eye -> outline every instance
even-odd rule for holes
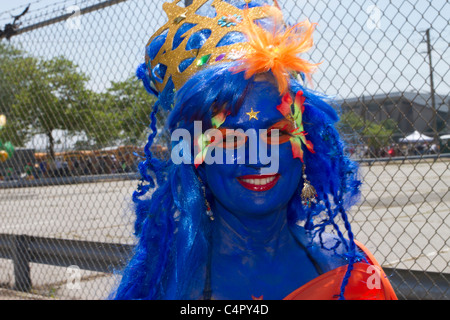
[[[233,135],[231,135],[226,137],[226,143],[228,144],[230,143],[235,144],[240,142],[241,140],[242,142],[242,137],[240,137]]]
[[[271,126],[267,131],[267,138],[264,134],[260,137],[268,144],[282,144],[288,141],[289,141],[292,136],[291,132],[294,128],[293,123],[287,120],[283,120]]]
[[[292,135],[287,130],[275,129],[269,129],[267,133],[267,138],[266,142],[269,144],[281,144],[286,142],[290,139]]]
[[[267,132],[267,136],[269,137],[273,137],[280,136],[280,132],[279,130],[275,130],[271,129]]]
[[[288,134],[289,133],[283,130],[275,129],[270,129],[267,134],[267,136],[271,138],[275,138],[278,137],[278,138],[286,134]]]

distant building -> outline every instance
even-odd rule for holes
[[[434,135],[432,101],[430,93],[400,92],[394,92],[392,93],[346,99],[340,102],[343,112],[353,111],[368,121],[379,123],[387,119],[393,119],[398,125],[399,131],[404,135],[408,135],[416,130],[430,136]],[[450,97],[435,94],[436,119],[437,129],[440,134],[450,133],[449,115]]]

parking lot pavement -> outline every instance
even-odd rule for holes
[[[52,298],[34,294],[28,293],[7,289],[0,288],[0,300],[52,300]]]
[[[449,273],[450,249],[447,242],[450,231],[450,196],[449,189],[450,173],[448,161],[423,162],[385,163],[361,166],[361,173],[363,182],[361,202],[351,211],[352,229],[358,240],[366,246],[383,266],[393,268],[444,273]],[[125,180],[54,186],[16,189],[0,189],[0,199],[3,208],[0,212],[0,234],[22,234],[52,238],[128,244],[133,244],[133,230],[134,214],[130,208],[131,196],[136,187],[136,181]],[[67,268],[31,263],[31,273],[33,288],[31,294],[12,292],[4,288],[11,288],[14,274],[11,260],[0,259],[0,292],[0,299],[86,299],[90,300],[105,299],[117,282],[117,278],[110,274],[81,270],[79,286],[69,286]]]

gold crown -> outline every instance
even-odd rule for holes
[[[184,7],[177,5],[181,0],[175,0],[171,3],[163,3],[163,9],[168,17],[168,22],[160,28],[150,39],[147,46],[157,37],[167,32],[166,38],[164,43],[153,60],[149,58],[147,50],[146,62],[151,74],[153,69],[159,65],[165,66],[166,70],[163,77],[153,76],[157,78],[153,83],[158,91],[162,92],[171,76],[176,91],[194,74],[203,66],[232,61],[239,59],[242,52],[248,51],[248,43],[243,42],[217,47],[218,42],[231,32],[241,32],[240,24],[244,15],[243,10],[231,4],[221,0],[214,0],[211,5],[217,13],[215,17],[205,17],[196,13],[209,0],[194,0],[191,5]],[[186,45],[192,35],[204,29],[211,30],[210,36],[200,49],[186,50]],[[253,21],[268,17],[268,11],[266,7],[258,7],[246,8],[246,15]],[[186,23],[195,25],[183,34],[183,40],[176,48],[172,49],[175,36],[180,27]],[[196,58],[186,69],[180,72],[179,66],[184,60]],[[252,0],[245,0],[246,4]]]

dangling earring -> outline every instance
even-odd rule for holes
[[[303,166],[302,170],[303,174],[302,176],[304,181],[303,188],[301,194],[302,204],[304,205],[308,205],[308,207],[311,207],[311,203],[315,203],[318,201],[316,200],[317,194],[315,188],[312,186],[309,180],[307,180],[306,171],[306,167],[304,163]]]
[[[206,196],[206,188],[203,182],[199,176],[198,179],[200,182],[202,186],[202,190],[205,204],[206,210],[206,214],[210,219],[212,221],[214,220],[214,216],[209,203]]]
[[[205,186],[202,186],[203,194],[205,202],[206,210],[206,214],[210,219],[212,221],[214,220],[214,216],[209,203],[206,197],[206,190]]]

